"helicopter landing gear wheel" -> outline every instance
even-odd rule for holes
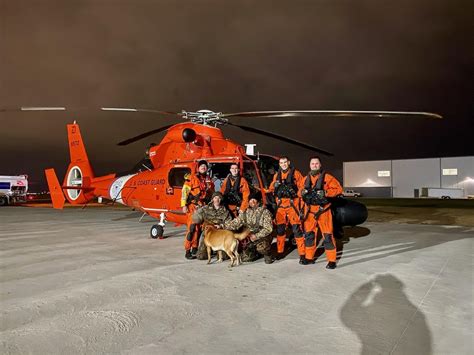
[[[163,239],[163,235],[164,231],[163,226],[156,224],[152,226],[150,231],[150,235],[152,239],[158,239],[156,238]]]

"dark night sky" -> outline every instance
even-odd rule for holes
[[[371,0],[257,1],[183,1],[110,0],[80,1],[0,0],[0,108],[24,106],[117,107],[141,107],[175,111],[207,109],[226,112],[254,110],[312,109],[429,111],[444,115],[445,120],[405,119],[239,119],[238,122],[292,137],[334,152],[336,157],[326,160],[326,166],[340,172],[342,161],[474,155],[474,144],[470,143],[474,130],[470,121],[473,117],[472,51],[474,1],[422,0],[396,1]],[[86,146],[97,175],[128,169],[140,159],[149,142],[161,140],[161,134],[125,147],[115,146],[118,141],[168,123],[167,119],[146,114],[91,112],[0,112],[0,174],[30,174],[33,191],[44,183],[43,168],[55,167],[61,180],[68,162],[65,123],[75,120],[79,121]],[[303,171],[307,171],[306,160],[311,152],[242,132],[235,128],[225,128],[228,137],[243,143],[257,142],[260,152],[289,155]]]

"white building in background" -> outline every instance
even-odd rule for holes
[[[407,198],[420,196],[423,188],[462,189],[463,196],[474,195],[474,155],[464,157],[435,158],[421,159],[395,160],[352,162],[343,162],[343,183],[345,189],[352,189],[362,193],[365,197],[386,197]]]

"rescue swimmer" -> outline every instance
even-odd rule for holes
[[[273,178],[273,180],[267,192],[273,193],[276,203],[275,220],[277,232],[277,247],[278,259],[284,253],[286,237],[286,229],[288,224],[291,226],[293,234],[297,244],[304,245],[304,240],[299,213],[300,199],[298,193],[302,188],[303,180],[303,176],[298,170],[291,166],[291,162],[287,156],[282,156],[279,160],[279,169]]]
[[[197,255],[200,232],[200,224],[194,223],[192,217],[194,213],[198,208],[207,204],[210,202],[214,189],[214,185],[208,173],[208,163],[204,160],[199,160],[197,168],[198,170],[196,174],[187,173],[184,177],[185,181],[182,188],[181,203],[182,211],[186,214],[187,220],[187,230],[184,245],[186,259],[195,259]]]
[[[238,213],[244,212],[248,208],[250,191],[248,182],[239,172],[239,165],[233,162],[230,167],[230,171],[229,175],[225,178],[221,186],[220,192],[223,194],[223,201],[224,203],[231,213],[233,217],[237,217]]]
[[[315,264],[314,257],[317,246],[317,241],[318,229],[320,230],[323,240],[323,244],[328,263],[326,269],[336,269],[336,258],[337,252],[336,247],[336,243],[333,232],[333,228],[332,213],[330,207],[331,205],[328,199],[342,194],[343,190],[337,179],[322,169],[321,159],[318,155],[310,158],[309,164],[310,170],[304,180],[300,191],[300,195],[304,203],[301,213],[301,219],[303,223],[304,239],[304,244],[297,240],[297,247],[300,258],[299,263],[303,265]]]

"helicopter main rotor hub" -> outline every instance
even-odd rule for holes
[[[212,126],[216,127],[219,123],[222,125],[228,123],[228,119],[221,117],[222,112],[215,112],[208,110],[200,110],[196,112],[189,112],[182,110],[182,118],[189,120],[193,123]]]

